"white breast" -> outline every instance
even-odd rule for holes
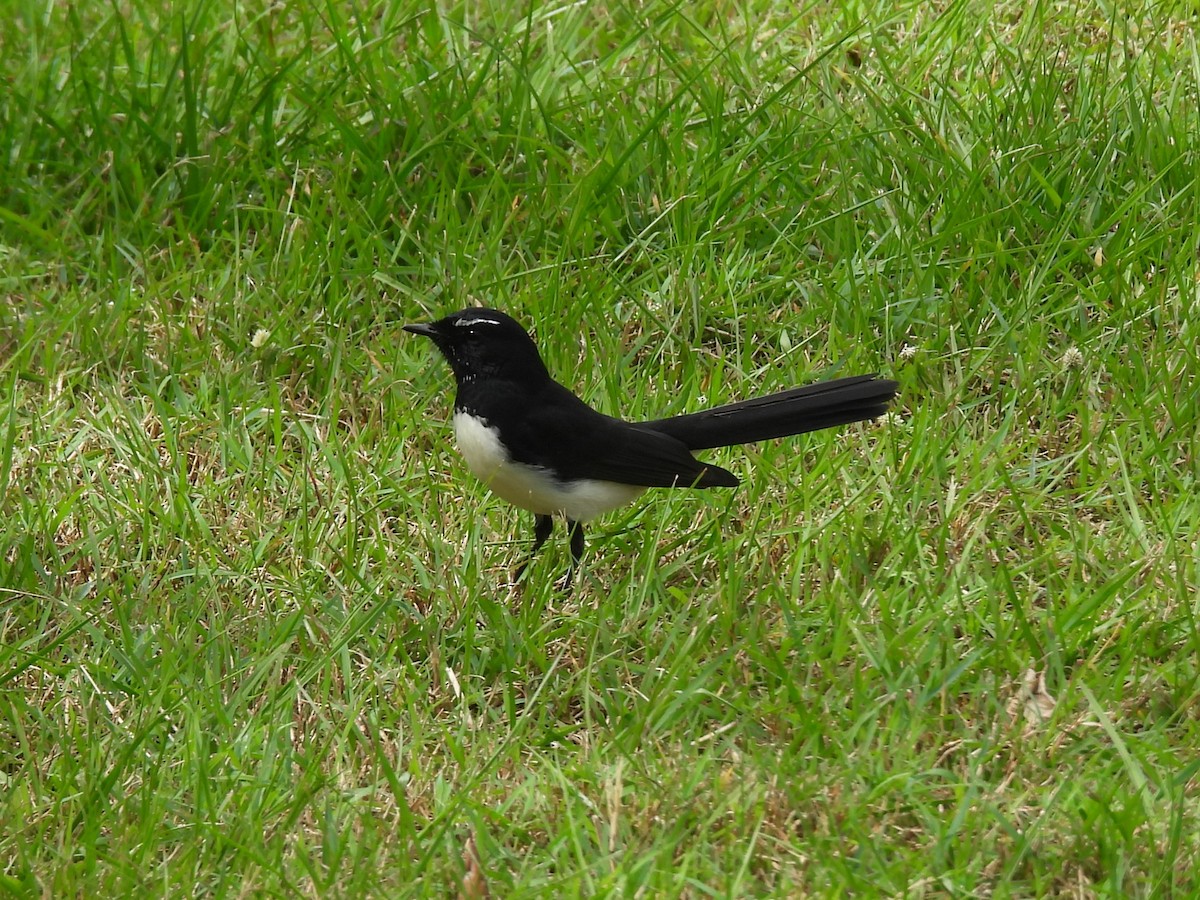
[[[557,481],[546,469],[512,462],[500,441],[497,429],[488,425],[487,420],[456,410],[453,420],[457,443],[469,469],[497,495],[515,505],[541,515],[561,514],[574,521],[584,521],[630,502],[644,491],[643,487],[590,479],[567,484]]]

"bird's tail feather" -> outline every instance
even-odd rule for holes
[[[642,423],[644,427],[675,437],[693,451],[741,444],[804,433],[844,424],[873,419],[883,415],[896,393],[897,383],[870,375],[836,379],[676,417]]]

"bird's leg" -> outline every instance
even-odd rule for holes
[[[581,522],[568,519],[567,522],[572,560],[571,564],[565,576],[558,582],[557,587],[563,591],[569,591],[572,585],[574,574],[580,563],[583,555],[585,544],[584,528]]]
[[[514,582],[519,580],[537,552],[547,540],[552,532],[553,520],[550,515],[535,515],[534,542],[527,559],[519,565],[514,573]]]

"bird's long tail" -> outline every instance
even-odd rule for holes
[[[844,424],[873,419],[884,414],[896,393],[897,382],[864,375],[831,380],[681,416],[641,423],[645,427],[667,434],[681,441],[691,450],[730,446],[809,432]]]

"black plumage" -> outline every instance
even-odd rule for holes
[[[577,564],[584,548],[583,521],[634,499],[645,487],[735,487],[739,480],[725,468],[694,459],[693,451],[795,435],[881,416],[895,395],[897,383],[871,375],[855,376],[796,388],[695,413],[644,422],[629,422],[599,413],[551,378],[532,339],[516,321],[499,311],[477,308],[462,310],[437,321],[405,326],[405,330],[431,338],[449,362],[457,382],[454,420],[457,440],[469,467],[500,496],[535,513],[535,552],[549,536],[554,513],[567,517],[573,560]]]

